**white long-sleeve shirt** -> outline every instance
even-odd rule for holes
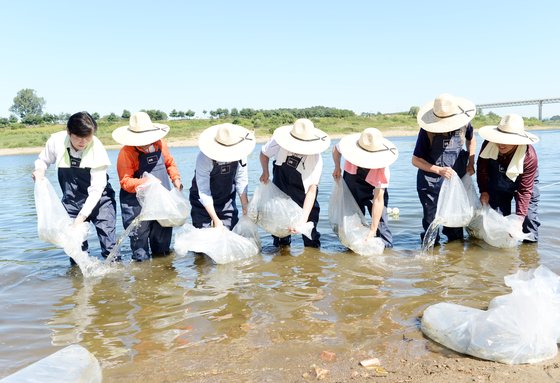
[[[282,165],[286,160],[287,157],[291,155],[295,155],[302,158],[296,169],[301,175],[305,193],[307,193],[311,185],[318,185],[321,177],[323,166],[323,162],[321,154],[305,155],[301,155],[289,152],[279,145],[273,137],[261,148],[261,152],[269,158],[274,158],[278,166]]]
[[[91,145],[95,145],[95,151],[98,158],[96,162],[107,165],[92,167],[90,171],[91,179],[90,185],[87,190],[88,196],[79,214],[88,217],[99,201],[104,190],[107,184],[107,171],[109,160],[104,147],[98,139],[94,137]],[[58,169],[62,157],[69,147],[71,156],[78,158],[82,158],[84,151],[75,151],[69,141],[66,130],[51,135],[42,151],[35,162],[35,169],[46,171],[51,164],[55,164]],[[89,164],[80,164],[84,166]]]
[[[201,152],[199,153],[196,160],[195,175],[196,173],[196,182],[198,187],[199,201],[204,206],[208,206],[213,204],[213,199],[211,194],[210,181],[210,172],[212,171],[214,164],[212,159],[211,159]],[[247,166],[238,165],[235,177],[236,190],[239,196],[244,192],[247,192],[248,184],[248,171]],[[241,159],[242,163],[247,164],[247,159],[246,157]],[[228,163],[226,162],[216,162],[220,165]]]

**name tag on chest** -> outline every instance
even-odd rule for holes
[[[158,155],[156,154],[152,155],[150,155],[146,157],[146,160],[147,164],[152,165],[157,163],[158,161]]]
[[[80,167],[81,160],[80,159],[72,158],[70,160],[70,166],[75,168]]]
[[[220,165],[220,174],[222,175],[229,174],[231,172],[231,168],[230,164],[225,164],[227,165]]]
[[[294,156],[288,156],[286,159],[286,164],[291,167],[295,169],[298,167],[302,159],[298,157]]]

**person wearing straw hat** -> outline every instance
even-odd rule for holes
[[[515,200],[515,213],[519,218],[519,224],[522,225],[523,232],[532,234],[533,239],[525,241],[532,242],[538,241],[538,228],[540,224],[537,211],[540,194],[538,186],[539,182],[538,161],[537,155],[533,145],[539,141],[538,136],[525,131],[523,118],[515,113],[503,117],[498,126],[484,126],[479,129],[479,135],[484,139],[477,162],[477,182],[481,194],[480,198],[481,204],[488,204],[494,209],[499,211],[505,216],[511,214],[512,206],[512,200]]]
[[[116,240],[116,208],[115,193],[110,183],[107,171],[110,161],[104,146],[94,134],[97,130],[97,123],[88,112],[79,112],[72,115],[67,122],[67,130],[52,134],[35,162],[35,169],[32,175],[34,180],[41,179],[45,176],[46,169],[52,164],[56,165],[58,173],[58,178],[62,191],[62,203],[70,217],[74,218],[74,224],[79,224],[85,221],[92,222],[95,227],[100,244],[102,257],[107,257],[115,246]],[[82,250],[87,252],[88,246],[87,239],[82,246]],[[71,263],[76,264],[71,257]]]
[[[196,166],[189,197],[192,208],[191,215],[193,226],[199,228],[212,226],[218,228],[226,227],[231,230],[238,223],[238,211],[236,203],[236,193],[238,194],[241,202],[243,215],[247,214],[248,197],[247,199],[248,178],[247,157],[255,147],[255,134],[242,126],[227,123],[211,126],[202,132],[198,141],[200,152],[197,157]]]
[[[422,240],[427,229],[434,219],[437,207],[439,193],[444,179],[449,179],[455,172],[461,179],[465,174],[474,175],[474,158],[476,147],[476,142],[470,122],[476,114],[476,106],[469,100],[444,93],[422,106],[417,115],[417,119],[420,129],[412,158],[412,164],[418,168],[417,177],[417,192],[423,208],[423,216],[422,223],[424,231],[421,235]],[[447,236],[448,241],[464,238],[463,228],[455,228],[443,227],[442,233]],[[435,241],[439,244],[439,232]]]
[[[147,180],[142,178],[144,172],[150,173],[161,181],[162,185],[170,190],[172,185],[178,189],[182,190],[181,178],[174,159],[170,153],[166,143],[162,139],[169,131],[169,126],[152,122],[148,114],[144,112],[137,112],[130,116],[129,125],[120,127],[114,130],[112,134],[113,139],[120,144],[124,145],[119,153],[117,161],[117,169],[121,185],[120,202],[123,224],[126,229],[141,212],[141,207],[136,197],[136,190]],[[172,232],[172,227],[163,227],[156,221],[142,221],[130,237],[130,241],[132,252],[132,259],[136,261],[143,261],[150,258],[150,248],[153,255],[164,255],[170,251]]]
[[[393,247],[392,234],[388,226],[387,211],[389,196],[387,189],[390,177],[389,165],[398,159],[398,150],[392,142],[384,138],[381,132],[375,128],[367,128],[363,132],[345,136],[333,148],[332,154],[335,168],[332,176],[338,181],[341,176],[340,160],[342,155],[345,160],[343,178],[363,214],[368,211],[371,217],[371,225],[368,238],[380,237],[387,248]]]
[[[313,122],[307,119],[298,119],[292,125],[282,126],[274,130],[273,137],[261,148],[260,159],[262,170],[260,181],[264,183],[269,183],[269,159],[274,157],[273,166],[273,177],[272,182],[302,208],[304,212],[304,221],[300,225],[310,220],[315,224],[311,234],[312,238],[303,237],[304,247],[320,247],[320,234],[317,230],[317,225],[319,218],[320,207],[317,200],[318,186],[322,171],[323,163],[321,155],[330,145],[330,137],[319,129],[315,128]],[[291,236],[280,238],[273,236],[273,246],[284,246],[291,244]],[[298,232],[295,228],[289,228],[292,233]]]

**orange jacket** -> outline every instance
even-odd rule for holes
[[[123,146],[119,153],[117,161],[117,170],[120,181],[121,188],[130,193],[135,193],[138,186],[145,182],[143,179],[134,177],[134,175],[139,168],[138,152],[140,149],[134,146]],[[173,157],[169,152],[167,144],[163,140],[159,140],[153,144],[157,151],[161,148],[162,153],[167,172],[172,181],[180,178],[179,172]]]

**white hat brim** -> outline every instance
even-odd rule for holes
[[[199,136],[198,143],[200,150],[208,157],[219,162],[231,162],[240,160],[243,158],[248,156],[253,150],[256,144],[254,133],[244,127],[236,126],[237,132],[240,138],[240,142],[231,146],[226,146],[216,141],[215,138],[220,125],[215,125],[204,130]]]
[[[484,126],[479,128],[478,132],[481,137],[487,141],[499,144],[514,145],[523,145],[534,144],[539,142],[539,137],[533,134],[528,132],[524,132],[525,136],[519,134],[513,133],[505,133],[498,130],[498,126]]]
[[[112,133],[113,138],[118,144],[129,146],[143,146],[151,144],[159,140],[168,134],[169,130],[169,126],[164,124],[154,123],[153,122],[154,130],[150,130],[141,132],[134,132],[130,130],[128,125],[117,128]]]
[[[463,113],[449,117],[441,118],[436,116],[433,111],[433,101],[427,103],[420,108],[417,117],[417,122],[420,127],[429,132],[436,133],[446,133],[460,128],[468,124],[474,117],[476,113],[476,105],[472,102],[464,98],[455,97],[458,106],[459,106],[467,113]]]
[[[314,134],[317,138],[314,140],[304,140],[298,139],[291,135],[292,125],[287,126],[282,126],[276,129],[273,134],[273,137],[278,144],[284,149],[295,154],[306,155],[310,155],[322,153],[324,151],[329,148],[331,140],[329,136],[320,129],[314,128]]]
[[[398,150],[394,144],[385,138],[382,138],[382,143],[388,150],[373,152],[368,152],[358,145],[358,143],[361,133],[356,133],[343,137],[338,144],[339,151],[346,160],[359,167],[367,169],[377,169],[384,168],[395,162],[399,155]]]

